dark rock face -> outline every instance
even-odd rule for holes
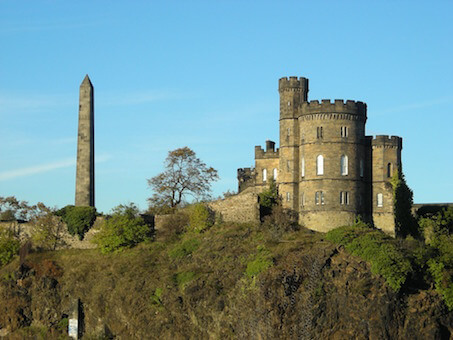
[[[146,285],[146,278],[131,283],[130,294],[124,297],[118,296],[116,304],[98,295],[96,299],[81,296],[84,312],[84,328],[87,334],[102,334],[107,337],[128,338],[223,338],[278,339],[450,339],[453,328],[453,313],[449,312],[438,295],[431,290],[395,294],[387,287],[384,280],[371,274],[368,264],[329,244],[322,244],[310,250],[296,250],[281,258],[276,258],[273,266],[253,280],[245,280],[241,277],[233,278],[220,268],[212,273],[209,281],[202,276],[190,282],[181,290],[175,289],[160,297],[161,304],[150,307],[148,297],[144,300],[148,305],[137,303],[137,295],[145,295],[140,289]],[[76,288],[70,286],[55,263],[43,261],[40,265],[23,265],[11,278],[0,280],[0,328],[12,333],[26,326],[37,325],[53,330],[67,313],[70,289],[82,291],[96,288],[83,286],[83,281],[73,282]],[[110,285],[115,290],[115,282]]]

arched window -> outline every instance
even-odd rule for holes
[[[277,168],[274,168],[273,171],[273,179],[276,180],[277,180],[277,175],[278,173]]]
[[[359,167],[360,177],[364,177],[364,164],[363,159],[360,159],[360,164],[359,162],[360,169]]]
[[[377,207],[383,207],[383,195],[382,193],[378,193],[377,196]]]
[[[302,157],[301,164],[301,177],[305,177],[305,162],[304,157]]]
[[[317,175],[323,175],[324,173],[324,160],[322,155],[318,155],[316,161],[316,165]]]
[[[392,168],[392,163],[388,163],[387,166],[387,176],[388,178],[392,177],[392,171],[393,173]]]
[[[263,169],[262,173],[263,177],[263,182],[267,181],[267,169]]]
[[[340,163],[341,171],[341,175],[348,175],[348,157],[346,155],[342,155],[341,158]]]

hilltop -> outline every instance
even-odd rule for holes
[[[453,313],[449,312],[441,296],[414,271],[409,273],[399,289],[391,288],[386,278],[372,273],[371,264],[353,255],[341,245],[327,240],[326,235],[305,229],[276,235],[275,229],[247,224],[220,223],[203,232],[189,231],[179,235],[142,243],[134,248],[103,255],[96,249],[72,249],[29,254],[22,266],[17,259],[0,269],[0,297],[3,307],[0,311],[0,331],[14,339],[35,336],[39,338],[64,338],[70,306],[76,298],[80,299],[83,309],[83,329],[85,339],[102,338],[157,338],[161,339],[250,338],[272,339],[276,338],[367,339],[448,339],[453,329]],[[413,245],[408,241],[384,239],[404,257],[413,262],[414,256]]]

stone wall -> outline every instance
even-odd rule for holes
[[[248,188],[239,194],[223,199],[208,203],[209,207],[217,213],[215,214],[221,214],[223,221],[230,222],[248,222],[255,223],[259,222],[259,210],[258,195],[254,188]]]
[[[73,236],[69,234],[65,226],[61,234],[62,245],[58,246],[57,249],[65,249],[69,248],[78,249],[92,249],[98,247],[92,241],[93,237],[99,232],[101,224],[103,223],[104,218],[98,216],[93,226],[85,235],[83,240],[79,240],[78,236]],[[24,242],[30,239],[33,233],[34,224],[26,222],[24,223],[13,222],[0,222],[0,228],[8,229],[13,231],[16,236],[23,242]]]

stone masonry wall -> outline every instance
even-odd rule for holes
[[[259,222],[259,209],[258,196],[254,188],[249,188],[236,195],[228,197],[227,198],[208,203],[209,207],[217,214],[221,214],[223,221],[230,222],[248,222],[255,223]]]

